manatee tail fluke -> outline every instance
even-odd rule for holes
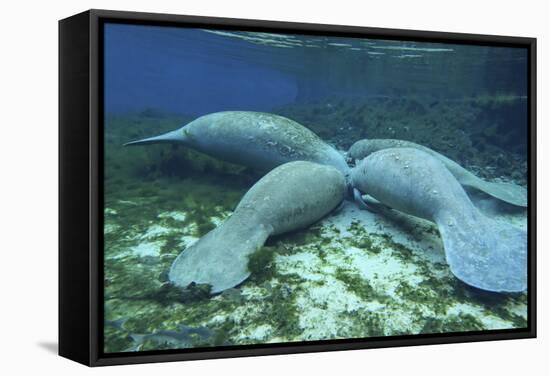
[[[166,143],[181,143],[185,142],[186,137],[184,132],[181,128],[161,135],[147,138],[130,142],[124,144],[124,146],[131,146],[151,144]]]
[[[500,200],[516,206],[527,207],[527,190],[523,187],[512,183],[492,182],[486,181],[472,175],[464,182],[460,182],[464,185],[472,187],[482,191]]]
[[[447,260],[453,274],[468,285],[488,291],[499,292],[521,292],[527,289],[527,232],[506,223],[501,223],[478,213],[474,215],[464,213],[461,217],[455,216],[446,216],[438,218],[437,222],[443,241]]]
[[[248,267],[249,256],[261,248],[270,234],[271,230],[263,225],[250,226],[242,221],[234,220],[232,216],[227,221],[208,233],[181,253],[174,261],[169,272],[169,278],[171,282],[180,287],[186,287],[193,282],[197,284],[208,284],[212,286],[211,293],[214,294],[233,287],[239,284],[248,278],[250,274]]]

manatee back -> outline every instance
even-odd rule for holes
[[[415,148],[425,152],[440,160],[459,182],[463,187],[473,188],[484,192],[500,200],[516,206],[526,207],[528,203],[527,200],[527,191],[524,187],[511,183],[486,181],[478,177],[451,159],[433,150],[421,145],[408,141],[393,139],[366,139],[355,142],[348,151],[348,156],[356,160],[360,160],[377,151],[388,148],[405,147]]]
[[[334,166],[345,174],[348,168],[344,158],[333,148],[322,140],[314,133],[300,124],[288,118],[268,113],[245,111],[226,111],[205,115],[193,121],[183,128],[187,133],[189,146],[220,159],[247,166],[268,170],[285,163],[300,160],[315,162]]]
[[[404,212],[430,220],[444,207],[467,206],[468,211],[472,205],[463,189],[446,167],[440,161],[424,151],[413,148],[390,148],[374,152],[358,164],[352,172],[352,180],[355,187],[382,202]]]
[[[459,181],[465,176],[471,174],[457,163],[443,155],[425,146],[408,141],[396,139],[365,139],[358,141],[351,146],[347,155],[356,160],[360,160],[377,151],[390,148],[413,148],[423,151],[440,160]]]
[[[356,160],[361,160],[367,157],[371,154],[377,151],[390,148],[407,147],[411,148],[415,148],[420,145],[407,141],[403,140],[393,139],[364,139],[356,142],[352,145],[348,151],[348,156]]]
[[[255,216],[264,226],[273,226],[273,234],[278,234],[305,227],[318,220],[331,211],[343,200],[346,190],[345,179],[342,173],[332,167],[304,161],[298,161],[285,164],[273,170],[250,189],[242,199],[235,211],[235,216]]]

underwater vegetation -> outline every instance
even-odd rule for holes
[[[168,283],[167,271],[179,253],[228,218],[244,194],[261,176],[255,171],[220,161],[184,147],[159,145],[136,149],[121,147],[124,142],[174,130],[194,118],[148,110],[141,113],[107,116],[105,127],[105,184],[104,239],[105,302],[104,351],[111,352],[350,338],[485,330],[526,327],[527,294],[493,294],[469,287],[455,278],[448,268],[437,228],[432,223],[396,212],[387,217],[360,210],[350,202],[309,228],[269,238],[264,246],[249,257],[250,279],[213,297],[202,284],[182,292]],[[453,102],[441,100],[427,101],[416,98],[367,98],[361,102],[333,102],[297,104],[272,111],[296,120],[340,150],[347,150],[354,141],[364,138],[399,138],[423,144],[452,158],[481,177],[525,185],[527,164],[522,155],[524,146],[514,144],[515,132],[501,117],[509,108],[525,106],[524,99],[511,96],[498,99],[476,98]],[[525,212],[513,212],[503,219],[525,227]],[[496,143],[494,133],[502,135]]]
[[[527,151],[526,136],[523,129],[515,125],[524,123],[527,112],[527,101],[525,97],[510,94],[500,95],[477,96],[458,99],[446,99],[431,97],[405,96],[376,96],[355,100],[337,98],[295,106],[279,107],[272,112],[298,120],[324,140],[329,140],[341,150],[347,150],[355,141],[363,139],[402,139],[426,146],[454,160],[481,178],[490,179],[502,177],[521,185],[526,185],[527,164],[525,157]]]

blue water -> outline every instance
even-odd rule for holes
[[[480,95],[511,94],[525,97],[527,90],[527,53],[525,49],[462,45],[294,35],[281,39],[271,35],[224,30],[217,34],[197,29],[116,24],[106,24],[105,32],[105,107],[107,112],[129,112],[152,108],[168,112],[196,115],[225,110],[251,110],[268,111],[280,105],[335,97],[352,99],[378,95],[459,98]]]
[[[169,112],[199,115],[211,112],[234,109],[249,110],[268,110],[275,105],[291,102],[296,98],[298,87],[289,75],[244,59],[247,53],[246,48],[252,49],[246,42],[229,40],[198,30],[120,25],[107,25],[105,35],[105,78],[106,108],[107,112],[125,112],[153,108]]]

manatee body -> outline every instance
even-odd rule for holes
[[[353,186],[362,192],[370,195],[382,203],[400,211],[435,222],[442,238],[448,263],[453,274],[462,281],[477,288],[497,292],[520,292],[526,290],[527,278],[527,236],[526,232],[511,225],[498,222],[485,216],[473,205],[462,187],[441,161],[430,154],[416,148],[391,148],[374,152],[360,162],[351,172],[351,179]]]
[[[284,164],[274,169],[257,182],[244,196],[231,216],[223,223],[183,251],[174,261],[169,272],[169,280],[177,286],[187,287],[191,282],[212,284],[212,293],[216,293],[235,286],[245,280],[250,274],[247,268],[249,256],[262,247],[267,237],[306,227],[320,219],[334,209],[343,199],[346,188],[345,178],[342,173],[332,167],[304,161],[297,161]]]
[[[314,162],[335,167],[345,175],[349,174],[349,168],[343,155],[322,140],[310,130],[296,122],[284,117],[267,113],[243,111],[228,111],[208,114],[197,118],[181,128],[162,135],[131,142],[124,145],[141,145],[157,143],[179,143],[196,150],[222,160],[267,171],[287,162],[300,160]]]
[[[516,206],[527,207],[527,192],[525,188],[511,183],[489,182],[482,179],[465,169],[457,163],[441,154],[433,150],[418,144],[408,141],[392,139],[367,139],[358,141],[352,145],[348,152],[348,156],[359,161],[372,153],[383,149],[400,147],[413,148],[421,150],[440,160],[454,176],[462,186],[482,191],[500,200]]]

